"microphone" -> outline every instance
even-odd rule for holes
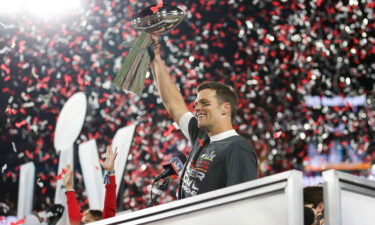
[[[164,171],[154,179],[157,181],[161,179],[163,179],[170,176],[175,179],[175,178],[180,177],[185,164],[187,160],[186,156],[182,154],[178,154],[171,159],[168,164],[163,165]]]

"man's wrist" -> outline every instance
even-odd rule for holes
[[[111,170],[106,170],[106,175],[109,176],[114,176],[115,175],[115,171],[113,169]]]
[[[75,191],[74,188],[70,187],[67,187],[65,192],[73,191],[74,192]]]
[[[105,170],[105,174],[110,175],[110,174],[114,174],[115,172],[115,170],[113,169],[108,169],[110,170]]]
[[[156,54],[154,57],[153,61],[151,62],[162,62],[162,58],[161,58],[160,54]]]
[[[104,180],[105,185],[106,183],[109,184],[110,183],[109,176],[114,176],[115,175],[115,171],[113,170],[107,170],[105,171]]]

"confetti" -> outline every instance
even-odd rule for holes
[[[374,69],[372,57],[375,52],[373,36],[373,2],[369,0],[358,1],[326,1],[322,0],[312,1],[208,1],[170,2],[186,12],[186,17],[181,24],[162,37],[161,46],[162,56],[169,68],[170,72],[191,110],[196,96],[196,87],[205,80],[221,81],[233,86],[239,97],[235,130],[251,142],[260,160],[259,176],[263,177],[293,168],[301,170],[312,160],[307,150],[310,143],[318,142],[322,154],[326,154],[331,146],[330,141],[335,138],[342,139],[345,146],[363,152],[366,162],[374,163],[375,106],[373,98]],[[77,140],[77,144],[96,138],[98,146],[109,145],[117,129],[132,124],[137,124],[123,181],[127,187],[123,196],[123,209],[135,210],[145,208],[148,202],[147,187],[160,169],[159,165],[175,151],[186,153],[190,152],[190,143],[182,134],[171,127],[171,119],[161,101],[151,72],[141,96],[135,96],[113,87],[112,80],[138,33],[131,25],[130,21],[138,10],[150,5],[150,1],[132,0],[126,2],[104,0],[100,5],[84,1],[82,11],[69,16],[80,19],[67,21],[62,16],[53,26],[40,19],[31,20],[24,14],[5,18],[0,25],[0,30],[6,31],[0,37],[0,75],[1,109],[4,114],[0,121],[0,140],[9,146],[10,151],[6,158],[14,156],[20,161],[36,161],[45,193],[34,197],[38,208],[46,207],[53,196],[55,174],[50,172],[59,162],[53,143],[56,121],[63,106],[69,97],[79,91],[85,92],[89,100],[89,108],[83,130]],[[10,184],[18,179],[12,162],[6,162],[5,185],[11,196],[17,195]],[[80,202],[88,207],[82,176],[77,171],[77,196]],[[160,199],[160,203],[174,201],[178,184],[172,184]],[[319,97],[319,105],[306,104],[306,96]],[[164,3],[155,0],[154,13],[158,12]],[[364,96],[359,105],[353,96]],[[337,105],[332,103],[342,98],[345,104]],[[366,176],[366,171],[355,171],[361,175]],[[351,161],[345,154],[344,160]]]
[[[11,223],[11,225],[17,225],[24,224],[25,223],[25,219],[20,219],[20,220],[14,223]]]
[[[159,10],[159,9],[163,7],[163,0],[158,0],[158,2],[156,6],[150,8],[153,13],[157,13]]]
[[[42,188],[44,187],[44,185],[43,181],[39,178],[37,180],[37,185]]]
[[[66,174],[67,170],[66,168],[63,168],[61,172],[56,176],[56,180],[58,180],[62,179],[62,175]]]
[[[13,151],[17,153],[17,151],[16,146],[14,142],[12,142],[12,147]]]
[[[171,133],[177,128],[173,125],[171,125],[167,128],[169,129],[163,133],[164,136],[168,136],[172,134]]]
[[[202,139],[198,139],[199,145],[201,147],[203,147],[203,140]]]
[[[2,172],[4,175],[4,171],[7,169],[7,164],[4,164],[2,168]]]

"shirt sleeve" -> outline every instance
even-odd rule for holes
[[[108,176],[109,178],[109,184],[108,182],[105,186],[106,190],[105,197],[103,213],[102,218],[104,219],[112,217],[114,217],[116,213],[116,181],[115,176]]]
[[[179,126],[185,137],[189,139],[190,141],[189,128],[189,124],[190,120],[195,116],[190,112],[186,112],[180,119],[179,124]]]
[[[253,150],[250,145],[246,146],[236,143],[234,143],[232,148],[227,151],[225,162],[226,164],[227,182],[227,186],[229,186],[237,184],[256,179],[257,177],[257,169],[258,165],[256,156]]]
[[[81,221],[82,217],[80,210],[80,208],[77,200],[74,191],[67,191],[66,194],[67,205],[68,213],[69,220],[71,225],[79,225]]]

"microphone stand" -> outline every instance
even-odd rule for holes
[[[169,176],[168,179],[167,177],[159,187],[159,190],[152,199],[150,203],[147,206],[147,208],[152,207],[157,201],[157,200],[160,196],[162,191],[165,191],[169,184],[170,180]],[[152,188],[151,191],[152,193]]]

